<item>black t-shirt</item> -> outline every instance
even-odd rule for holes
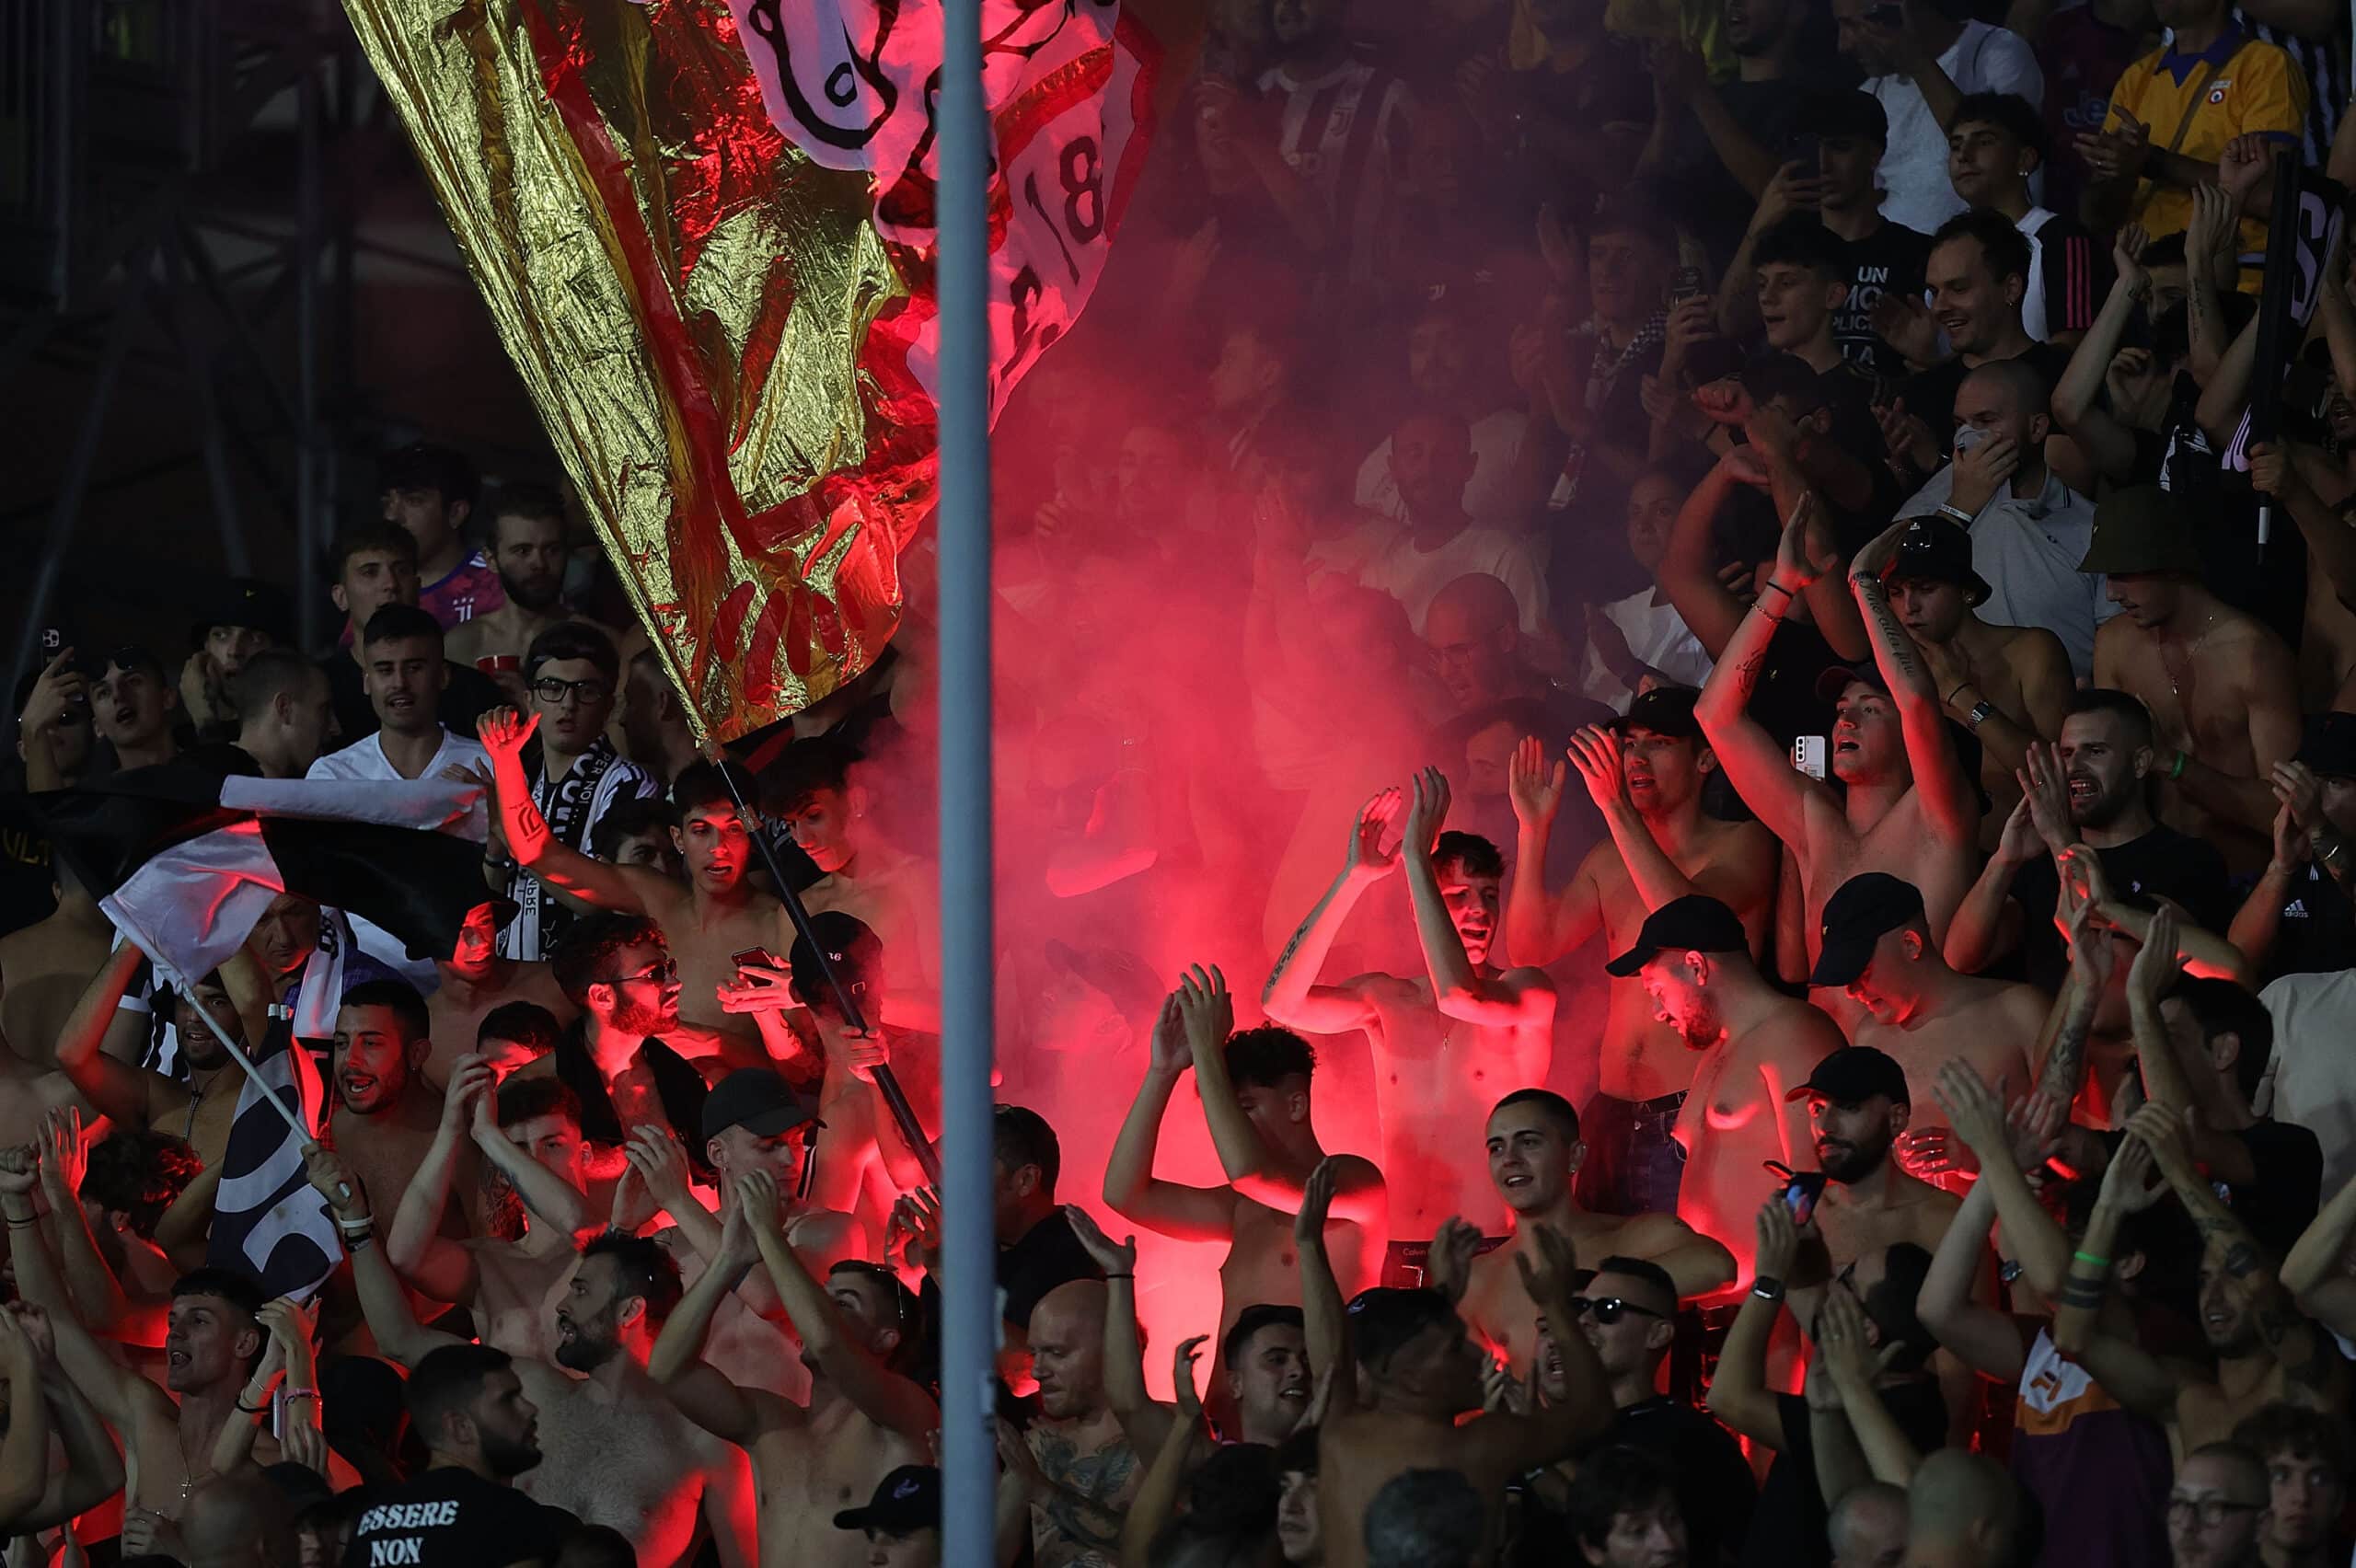
[[[2194,922],[2213,932],[2223,933],[2237,907],[2222,857],[2213,846],[2160,824],[2141,837],[2096,852],[2112,893],[2167,898],[2183,906]],[[2067,951],[2054,920],[2059,899],[2058,871],[2050,856],[2034,859],[2017,873],[2011,892],[2024,916],[2021,944],[2026,979],[2050,992],[2058,990],[2068,972]]]
[[[1917,296],[1922,294],[1931,242],[1927,236],[1886,220],[1870,236],[1853,241],[1832,237],[1849,271],[1850,294],[1833,317],[1833,333],[1845,356],[1884,378],[1898,378],[1907,374],[1904,359],[1874,331],[1871,319],[1872,306],[1890,289]]]
[[[1679,1505],[1689,1529],[1689,1562],[1696,1568],[1718,1568],[1746,1537],[1757,1498],[1757,1483],[1736,1439],[1719,1423],[1706,1414],[1663,1394],[1620,1410],[1598,1447],[1626,1444],[1665,1459],[1674,1478]]]
[[[1743,1568],[1827,1568],[1831,1559],[1828,1533],[1829,1515],[1816,1473],[1807,1407],[1803,1395],[1784,1394],[1776,1396],[1786,1444],[1776,1456],[1761,1488],[1739,1561]],[[1927,1453],[1946,1444],[1947,1415],[1935,1382],[1926,1379],[1882,1389],[1879,1394],[1893,1418],[1919,1452]]]
[[[998,1282],[1005,1294],[1004,1319],[1009,1323],[1026,1328],[1034,1308],[1044,1297],[1070,1280],[1103,1278],[1103,1273],[1073,1231],[1068,1216],[1060,1209],[1028,1230],[1020,1240],[999,1251]]]
[[[495,708],[512,704],[492,678],[468,665],[449,663],[448,683],[437,709],[440,721],[456,735],[472,739],[479,717]],[[348,651],[338,650],[323,661],[330,684],[332,704],[345,745],[376,732],[382,726],[366,695],[363,672]]]
[[[1907,378],[1900,390],[1907,412],[1922,419],[1941,448],[1949,447],[1955,428],[1954,410],[1956,396],[1969,370],[1958,356]],[[2038,342],[2015,358],[2038,371],[2050,392],[2067,366],[2072,352],[2066,345]]]
[[[498,1568],[525,1561],[553,1562],[564,1535],[581,1523],[572,1513],[539,1504],[512,1487],[495,1484],[459,1468],[435,1468],[405,1483],[367,1489],[363,1494],[356,1523],[343,1561],[344,1568],[376,1568],[385,1564],[410,1564],[423,1568]]]
[[[2230,1184],[2225,1194],[2229,1205],[2272,1258],[2284,1258],[2318,1213],[2323,1169],[2322,1154],[2317,1135],[2304,1127],[2267,1119],[2234,1133],[2246,1149],[2257,1177],[2252,1182]]]
[[[2054,211],[2034,236],[2043,296],[2046,335],[2086,331],[2111,289],[2114,270],[2108,243],[2097,239],[2088,228],[2066,213]]]
[[[2356,965],[2356,906],[2338,882],[2311,863],[2293,881],[2283,902],[2276,938],[2264,969],[2268,978],[2300,973],[2330,973]]]

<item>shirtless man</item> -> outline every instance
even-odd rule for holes
[[[720,769],[710,765],[689,767],[672,784],[672,799],[683,824],[673,835],[687,872],[684,885],[641,867],[609,865],[558,842],[531,796],[521,754],[539,721],[503,709],[484,715],[478,731],[491,756],[497,807],[508,844],[517,861],[550,889],[599,910],[648,917],[659,925],[678,969],[677,1009],[685,1021],[722,1037],[733,1066],[756,1066],[762,1059],[756,1025],[720,1009],[716,992],[737,974],[731,954],[775,941],[783,909],[777,900],[753,887],[747,879],[751,833]]]
[[[1692,1090],[1680,1110],[1675,1132],[1688,1168],[1678,1195],[1678,1218],[1694,1233],[1719,1240],[1734,1254],[1738,1280],[1750,1274],[1748,1245],[1754,1232],[1741,1219],[1754,1209],[1767,1161],[1796,1170],[1812,1168],[1810,1127],[1805,1115],[1788,1104],[1788,1095],[1823,1056],[1842,1043],[1837,1027],[1819,1010],[1776,991],[1761,974],[1749,954],[1747,932],[1727,905],[1703,894],[1689,894],[1662,906],[1646,918],[1631,946],[1606,965],[1614,977],[1637,977],[1661,1019],[1697,1056]]]
[[[888,1271],[855,1260],[837,1262],[820,1282],[782,1238],[776,1182],[767,1172],[740,1176],[714,1259],[667,1321],[648,1362],[648,1372],[697,1426],[743,1448],[750,1458],[760,1504],[761,1562],[781,1568],[853,1568],[870,1562],[866,1542],[832,1528],[835,1515],[872,1491],[877,1480],[900,1465],[922,1463],[940,1417],[934,1401],[907,1373],[920,1346],[922,1316],[916,1299]],[[720,1303],[756,1263],[764,1266],[801,1341],[800,1358],[812,1373],[806,1405],[757,1388],[741,1388],[695,1356]]]
[[[1588,851],[1573,881],[1549,909],[1539,875],[1565,778],[1562,763],[1547,777],[1540,744],[1525,739],[1514,760],[1510,787],[1519,827],[1516,863],[1532,873],[1516,876],[1507,913],[1508,949],[1528,963],[1551,963],[1600,928],[1611,951],[1627,948],[1647,914],[1680,897],[1701,892],[1727,905],[1741,917],[1754,959],[1767,938],[1781,848],[1758,822],[1725,823],[1702,812],[1700,789],[1717,765],[1693,718],[1695,692],[1665,686],[1636,696],[1616,733],[1587,729],[1572,738],[1569,751],[1611,835]],[[1608,1010],[1600,1046],[1599,1091],[1582,1118],[1594,1141],[1580,1170],[1578,1202],[1598,1213],[1665,1213],[1674,1210],[1686,1160],[1670,1135],[1698,1061],[1657,1014],[1639,984],[1616,978],[1608,986]]]
[[[698,1284],[722,1246],[724,1221],[745,1175],[766,1175],[780,1193],[798,1193],[813,1131],[826,1126],[777,1073],[764,1068],[743,1068],[722,1078],[703,1102],[699,1126],[705,1160],[713,1172],[722,1215],[717,1216],[698,1198],[681,1144],[653,1125],[633,1128],[627,1150],[630,1169],[674,1225],[654,1234],[689,1285]],[[805,1391],[806,1371],[784,1337],[785,1306],[764,1274],[753,1273],[719,1307],[704,1357],[739,1384],[799,1399]],[[814,1274],[867,1253],[867,1231],[856,1216],[787,1198],[780,1233]]]
[[[1815,1130],[1814,1151],[1828,1182],[1814,1213],[1833,1274],[1865,1253],[1906,1241],[1934,1251],[1959,1204],[1957,1198],[1903,1171],[1894,1155],[1897,1140],[1911,1124],[1911,1090],[1898,1061],[1869,1046],[1846,1046],[1819,1061],[1807,1080],[1787,1091],[1787,1099],[1806,1102]],[[1793,1282],[1801,1320],[1812,1320],[1815,1301],[1807,1297],[1805,1278]]]
[[[43,1067],[53,1066],[56,1043],[91,977],[104,968],[114,941],[113,927],[63,857],[52,856],[51,862],[58,905],[51,916],[0,938],[0,1036],[28,1061]]]
[[[2112,493],[2097,506],[2095,533],[2080,571],[2109,574],[2109,596],[2123,611],[2105,624],[2096,638],[2094,685],[2126,691],[2141,699],[2152,716],[2159,767],[2165,774],[2159,815],[2168,825],[2214,844],[2236,874],[2262,870],[2269,858],[2277,801],[2269,783],[2275,768],[2292,757],[2302,738],[2296,660],[2278,636],[2256,618],[2222,602],[2201,578],[2205,569],[2177,497],[2154,488],[2140,487]]]
[[[553,489],[533,483],[504,486],[493,504],[487,550],[506,598],[502,606],[467,619],[451,628],[446,650],[452,663],[480,669],[499,682],[510,701],[525,708],[523,658],[537,637],[558,624],[577,618],[561,599],[566,559],[563,499]]]
[[[1923,888],[1932,930],[1941,936],[1970,882],[1980,824],[1977,793],[1958,763],[1955,745],[1922,657],[1891,609],[1872,551],[1861,551],[1851,568],[1851,588],[1867,627],[1875,667],[1827,669],[1819,693],[1838,705],[1829,763],[1840,789],[1795,770],[1784,749],[1747,712],[1777,623],[1819,572],[1805,543],[1805,501],[1785,529],[1772,575],[1721,655],[1696,705],[1696,717],[1733,785],[1772,834],[1790,848],[1799,873],[1807,962],[1813,963],[1823,904],[1836,887],[1861,870],[1887,870]],[[1819,1001],[1837,1015],[1846,1002],[1835,995]]]
[[[135,1065],[144,1048],[145,1012],[121,1009],[125,991],[144,956],[127,941],[118,947],[88,986],[57,1042],[58,1067],[96,1111],[127,1128],[164,1130],[191,1142],[206,1166],[217,1164],[225,1153],[242,1076],[196,1010],[200,1006],[240,1045],[246,1037],[234,1002],[215,974],[202,977],[175,995],[176,1030],[188,1074],[185,1083]]]
[[[552,1299],[576,1261],[575,1236],[587,1227],[586,1189],[577,1101],[560,1082],[544,1078],[496,1084],[493,1070],[479,1055],[459,1057],[433,1142],[400,1201],[383,1242],[387,1260],[405,1282],[427,1297],[471,1308],[483,1342],[522,1358],[543,1358],[554,1353]],[[475,1235],[456,1239],[439,1234],[463,1148],[468,1142],[484,1163],[505,1178],[525,1213],[522,1236],[504,1239],[482,1216]]]
[[[577,1006],[565,995],[546,962],[521,962],[501,956],[498,948],[502,915],[511,913],[514,905],[503,900],[476,905],[459,929],[451,956],[433,964],[441,983],[428,999],[433,1048],[421,1069],[428,1084],[445,1088],[458,1056],[475,1051],[484,1019],[498,1008],[517,1001],[536,1004],[552,1014],[560,1025],[569,1024],[580,1014]]]
[[[1350,1306],[1349,1325],[1356,1366],[1337,1366],[1331,1412],[1319,1429],[1319,1494],[1327,1568],[1362,1568],[1367,1560],[1363,1526],[1368,1505],[1385,1482],[1407,1470],[1435,1466],[1456,1470],[1471,1482],[1491,1515],[1492,1533],[1506,1485],[1535,1469],[1562,1460],[1607,1428],[1613,1413],[1607,1381],[1585,1338],[1570,1334],[1561,1343],[1567,1398],[1525,1414],[1498,1410],[1461,1418],[1482,1408],[1484,1354],[1446,1298],[1435,1290],[1380,1288],[1361,1294]],[[1551,1322],[1575,1322],[1576,1253],[1561,1235],[1540,1226],[1535,1257],[1519,1254],[1516,1264],[1524,1291]]]
[[[933,862],[904,853],[880,838],[870,816],[870,790],[854,775],[849,756],[838,742],[821,738],[791,746],[768,786],[764,812],[785,824],[792,839],[823,875],[802,893],[810,914],[837,909],[854,917],[873,931],[894,961],[893,983],[882,1021],[934,1033],[941,1030],[937,868]],[[781,921],[778,940],[781,948],[795,940],[791,924]]]
[[[233,1270],[204,1268],[181,1275],[172,1287],[162,1387],[124,1365],[80,1320],[33,1207],[40,1162],[31,1147],[0,1151],[0,1205],[12,1232],[17,1285],[24,1300],[47,1311],[61,1367],[123,1442],[132,1488],[124,1501],[131,1514],[151,1516],[141,1529],[178,1518],[191,1493],[208,1477],[208,1457],[225,1427],[251,1420],[234,1408],[267,1343],[270,1332],[256,1320],[265,1304],[253,1279]],[[264,1430],[254,1436],[254,1460],[266,1466],[283,1457],[274,1435]]]
[[[1072,1278],[1042,1297],[1030,1317],[1028,1337],[1033,1371],[1038,1381],[1038,1413],[1018,1436],[1001,1426],[1000,1457],[1022,1474],[1030,1495],[1034,1552],[1038,1568],[1114,1568],[1123,1521],[1142,1477],[1139,1450],[1107,1396],[1105,1347],[1110,1289],[1105,1280]]]
[[[1737,1280],[1733,1257],[1726,1246],[1694,1232],[1673,1215],[1603,1216],[1583,1210],[1573,1193],[1584,1151],[1578,1117],[1567,1101],[1549,1090],[1530,1087],[1506,1096],[1490,1114],[1485,1136],[1491,1178],[1511,1215],[1512,1239],[1504,1246],[1475,1257],[1479,1238],[1469,1227],[1451,1220],[1433,1246],[1433,1284],[1454,1298],[1472,1332],[1503,1357],[1519,1377],[1527,1374],[1540,1337],[1538,1311],[1519,1278],[1519,1259],[1545,1262],[1535,1238],[1548,1227],[1571,1241],[1581,1256],[1633,1256],[1659,1263],[1670,1274],[1680,1298],[1708,1296]]]
[[[2286,1401],[2335,1412],[2345,1407],[2349,1367],[2322,1328],[2301,1312],[2278,1279],[2276,1267],[2196,1164],[2184,1119],[2163,1105],[2146,1104],[2130,1121],[2131,1136],[2113,1159],[2085,1234],[2085,1246],[2071,1265],[2052,1332],[2057,1348],[2082,1364],[2120,1405],[2166,1425],[2178,1454],[2229,1436],[2240,1423],[2269,1402]],[[2200,1328],[2217,1364],[2207,1377],[2155,1356],[2133,1336],[2111,1332],[2097,1321],[2110,1275],[2107,1250],[2125,1215],[2148,1204],[2143,1182],[2153,1163],[2184,1205],[2204,1247],[2199,1273]],[[2150,1150],[2148,1159],[2131,1153],[2140,1146]]]
[[[2045,994],[2029,986],[1960,974],[1949,967],[1931,940],[1919,890],[1885,873],[1867,871],[1843,883],[1825,904],[1818,960],[1809,980],[1812,986],[1842,989],[1865,1015],[1850,1035],[1855,1044],[1875,1047],[1898,1061],[1905,1072],[1912,1106],[1919,1107],[1894,1149],[1905,1171],[1961,1193],[1976,1166],[1960,1144],[1951,1139],[1931,1092],[1943,1065],[1959,1057],[1985,1084],[2013,1086],[2006,1095],[2026,1091],[2030,1079],[2027,1049],[2040,1037],[2050,1007]]]
[[[1975,612],[1990,594],[1990,585],[1972,569],[1972,536],[1943,517],[1913,517],[1899,526],[1887,573],[1890,606],[1919,649],[1946,716],[1969,729],[1981,744],[1981,784],[1993,803],[1982,828],[1983,847],[1992,847],[1995,834],[2020,791],[2015,781],[2031,744],[2057,739],[2074,683],[2063,643],[2048,628],[1991,624]]]
[[[1395,788],[1378,796],[1358,813],[1345,870],[1278,957],[1264,990],[1263,1005],[1270,1020],[1308,1033],[1331,1034],[1364,1029],[1372,1045],[1384,1147],[1381,1164],[1392,1195],[1385,1278],[1417,1265],[1440,1221],[1454,1214],[1472,1217],[1485,1234],[1496,1234],[1503,1210],[1472,1160],[1459,1155],[1461,1131],[1499,1087],[1545,1082],[1551,1062],[1555,994],[1551,979],[1534,968],[1502,969],[1489,961],[1498,918],[1503,864],[1493,845],[1467,835],[1442,834],[1449,787],[1435,768],[1416,778],[1411,805]],[[1403,861],[1427,974],[1412,979],[1375,972],[1323,986],[1315,979],[1343,925],[1367,890]]]
[[[1107,1162],[1102,1193],[1106,1207],[1137,1224],[1181,1240],[1229,1242],[1221,1267],[1221,1342],[1244,1309],[1260,1303],[1297,1304],[1301,1298],[1291,1234],[1309,1177],[1326,1156],[1313,1125],[1311,1082],[1315,1058],[1308,1043],[1276,1024],[1233,1032],[1231,1002],[1217,970],[1187,974],[1164,1003],[1153,1032],[1146,1074]],[[1345,1293],[1373,1282],[1379,1242],[1387,1237],[1388,1193],[1382,1173],[1360,1156],[1335,1156],[1336,1188],[1326,1240]],[[1152,1176],[1159,1134],[1174,1092],[1190,1068],[1230,1184],[1197,1188]]]
[[[724,1568],[749,1568],[755,1499],[743,1454],[697,1428],[671,1405],[643,1366],[663,1320],[678,1302],[681,1287],[666,1256],[653,1243],[608,1233],[587,1244],[554,1311],[554,1363],[516,1358],[514,1371],[540,1415],[544,1462],[518,1479],[520,1488],[536,1500],[621,1532],[646,1568],[685,1568],[709,1532]],[[365,1185],[334,1151],[314,1145],[306,1151],[307,1174],[350,1241],[353,1276],[369,1326],[385,1355],[410,1368],[433,1349],[465,1342],[418,1323],[406,1291],[370,1235],[371,1210]]]
[[[413,1184],[435,1139],[444,1113],[443,1097],[424,1082],[418,1070],[431,1049],[428,1010],[422,997],[404,981],[389,978],[352,986],[345,994],[337,1019],[330,1065],[335,1097],[328,1134],[340,1156],[378,1192],[405,1193]],[[438,1216],[443,1233],[463,1236],[472,1229],[465,1211],[445,1208]],[[460,1191],[472,1191],[477,1178],[472,1155],[460,1153]]]

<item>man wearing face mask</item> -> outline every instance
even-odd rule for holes
[[[2061,640],[2073,674],[2082,678],[2092,669],[2096,628],[2119,612],[2100,576],[2079,569],[2096,524],[2095,507],[2050,469],[2043,455],[2050,426],[2049,380],[2026,358],[1989,360],[1961,377],[1949,402],[1955,421],[1954,459],[1898,509],[1900,518],[1941,518],[1968,531],[1969,567],[1984,586],[1981,605],[1990,621],[2015,627],[2045,628]]]

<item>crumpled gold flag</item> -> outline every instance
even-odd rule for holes
[[[897,558],[934,501],[929,133],[884,169],[780,127],[770,108],[797,72],[816,70],[829,102],[840,82],[874,86],[929,114],[926,72],[938,70],[939,4],[930,6],[931,62],[924,60],[919,0],[344,0],[358,38],[401,117],[505,346],[664,664],[706,732],[726,741],[793,713],[869,667],[896,628],[902,599]],[[987,87],[999,170],[992,190],[994,403],[1085,303],[1148,135],[1153,49],[1103,0],[987,0],[1004,10]],[[804,28],[816,16],[846,64],[788,55],[782,17]],[[1050,200],[1009,203],[1004,169],[1048,162]],[[748,55],[739,15],[763,34]],[[1069,276],[1041,278],[1043,255]]]

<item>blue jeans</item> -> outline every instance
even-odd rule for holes
[[[1686,1093],[1682,1091],[1637,1103],[1598,1092],[1581,1113],[1581,1130],[1588,1151],[1576,1179],[1576,1197],[1590,1212],[1623,1216],[1675,1213],[1687,1153],[1671,1134]]]

